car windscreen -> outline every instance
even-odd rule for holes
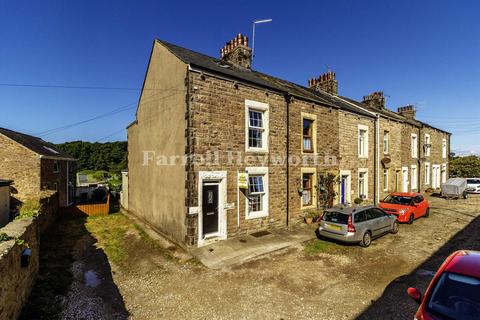
[[[384,200],[385,203],[399,204],[404,205],[410,205],[412,202],[412,197],[404,196],[402,196],[388,195]]]
[[[480,179],[467,179],[467,184],[480,184]]]
[[[344,224],[344,225],[348,224],[348,219],[349,215],[343,213],[337,212],[325,211],[323,218],[324,221],[340,224]]]
[[[447,272],[441,275],[434,288],[427,304],[427,311],[442,318],[451,319],[461,319],[480,320],[480,279],[459,274]]]

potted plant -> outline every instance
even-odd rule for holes
[[[363,199],[358,197],[354,199],[354,201],[355,205],[359,206],[360,205],[363,203]]]
[[[314,210],[308,210],[305,214],[305,222],[308,224],[312,224],[314,219],[318,216],[317,212]]]

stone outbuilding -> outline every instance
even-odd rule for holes
[[[10,187],[12,183],[12,181],[10,180],[0,179],[0,228],[4,226],[9,222],[10,216]]]
[[[21,201],[24,201],[31,198],[38,198],[41,190],[50,190],[57,191],[59,195],[59,202],[60,206],[67,206],[73,203],[75,187],[75,174],[76,170],[75,161],[71,156],[62,151],[57,149],[54,145],[39,138],[4,128],[0,128],[0,176],[5,179],[14,180],[12,186],[15,191],[14,197]]]

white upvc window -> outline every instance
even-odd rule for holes
[[[245,169],[248,173],[248,190],[246,208],[246,219],[252,219],[257,218],[264,217],[268,216],[269,200],[268,202],[269,194],[268,171],[268,167],[250,167]]]
[[[264,153],[268,152],[269,123],[269,108],[268,104],[249,100],[245,100],[245,126],[246,152],[259,152]]]
[[[418,176],[417,167],[416,165],[412,165],[411,168],[411,188],[412,190],[416,190],[418,187]]]
[[[362,125],[358,125],[358,156],[361,158],[368,158],[368,126]]]
[[[429,172],[431,172],[430,163],[426,162],[425,164],[424,181],[425,185],[429,185],[430,183],[430,177],[431,173]]]
[[[429,157],[431,153],[431,139],[429,134],[425,134],[424,147],[424,152],[426,157]]]
[[[383,189],[384,191],[388,191],[389,187],[389,171],[388,169],[384,169],[383,172]]]
[[[443,138],[442,141],[442,158],[446,159],[447,157],[447,139]]]
[[[384,131],[383,140],[383,152],[384,154],[388,154],[389,152],[389,133],[388,131]]]
[[[418,158],[418,138],[417,134],[411,134],[411,154],[412,158]]]
[[[364,168],[360,169],[358,169],[358,197],[362,199],[367,199],[368,197],[368,169]]]

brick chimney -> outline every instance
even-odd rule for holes
[[[403,116],[409,119],[415,119],[416,115],[416,108],[412,105],[405,105],[407,106],[399,107],[398,109],[398,113]]]
[[[252,51],[248,46],[248,37],[243,35],[239,33],[237,36],[228,42],[226,44],[220,51],[221,59],[234,65],[241,68],[247,69],[251,69]]]
[[[373,92],[373,93],[363,97],[363,103],[373,108],[380,109],[386,108],[385,107],[386,101],[384,95],[385,94],[381,91],[376,91],[378,92]]]
[[[338,95],[338,83],[336,79],[336,75],[335,73],[331,71],[327,71],[327,72],[321,75],[317,78],[313,78],[308,80],[308,87],[312,89],[324,91],[332,95]]]

